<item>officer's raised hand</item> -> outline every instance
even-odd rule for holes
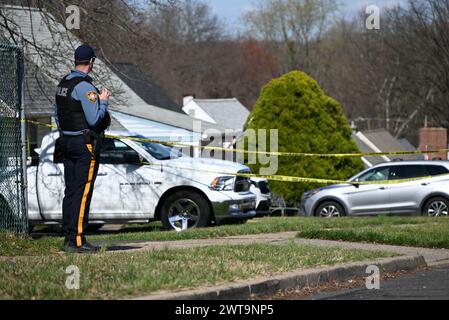
[[[103,88],[105,89],[102,89],[102,91],[100,95],[100,101],[109,101],[110,95],[110,93],[108,89],[107,88]]]

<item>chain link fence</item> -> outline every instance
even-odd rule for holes
[[[21,120],[24,116],[24,112],[22,104],[23,96],[23,90],[24,66],[22,50],[18,47],[13,45],[0,43],[0,232],[7,231],[20,234],[24,234],[28,232],[28,222],[26,202],[26,157],[24,140],[25,130],[25,125]]]

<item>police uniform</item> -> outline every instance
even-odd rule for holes
[[[60,137],[57,142],[62,154],[64,166],[64,175],[66,188],[63,203],[63,226],[65,238],[64,247],[67,251],[79,249],[83,251],[97,251],[98,247],[93,246],[86,242],[84,233],[88,225],[89,212],[95,181],[99,167],[101,142],[104,136],[104,132],[110,124],[110,117],[108,111],[108,101],[99,101],[99,90],[92,84],[92,79],[85,73],[78,71],[73,71],[62,79],[58,86],[56,96],[56,112],[55,117],[60,133]]]

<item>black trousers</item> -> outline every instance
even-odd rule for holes
[[[74,246],[82,246],[86,241],[84,233],[88,225],[90,206],[95,182],[99,166],[99,152],[95,152],[89,139],[84,136],[75,136],[77,137],[64,136],[61,140],[61,146],[64,158],[64,175],[66,188],[63,203],[63,227],[65,238],[64,243]]]

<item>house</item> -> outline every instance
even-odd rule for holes
[[[225,128],[216,123],[191,118],[179,110],[161,90],[151,83],[142,84],[142,80],[146,80],[135,67],[129,64],[122,64],[108,65],[100,59],[96,59],[94,72],[92,74],[99,88],[106,87],[111,91],[110,109],[114,125],[112,129],[126,130],[155,140],[166,141],[175,141],[194,146],[200,146],[203,139],[208,139],[214,135],[225,135]],[[30,92],[24,108],[35,109],[35,115],[45,118],[47,123],[50,115],[51,106],[54,89],[59,81],[73,66],[73,51],[81,44],[80,40],[59,23],[48,13],[40,9],[27,7],[4,5],[0,9],[8,18],[7,24],[13,31],[13,37],[23,39],[25,57],[28,66],[32,65],[33,70],[37,71],[28,76],[27,81]],[[6,32],[1,36],[11,41],[11,33]],[[38,133],[33,135],[33,143],[37,142]],[[41,87],[41,82],[46,85]]]
[[[423,151],[434,150],[442,150],[448,148],[448,132],[446,128],[438,127],[427,127],[427,123],[419,132],[419,142],[420,140],[419,150]],[[423,156],[427,159],[435,159],[448,160],[448,154],[449,153],[445,152],[438,153],[426,154]]]
[[[55,88],[52,84],[52,81],[43,73],[39,69],[35,64],[30,61],[26,61],[25,64],[24,91],[24,97],[25,113],[26,119],[51,125],[54,114],[54,96]],[[39,148],[43,137],[52,130],[47,127],[31,125],[27,125],[27,155],[34,155],[34,149]]]
[[[250,113],[248,109],[235,98],[227,99],[197,99],[193,96],[185,96],[183,99],[183,105],[182,110],[192,118],[201,120],[217,124],[222,127],[235,132],[237,136],[243,132],[243,128]]]
[[[210,145],[218,135],[222,141],[226,141],[226,135],[225,128],[217,124],[199,119],[193,119],[184,113],[181,108],[172,101],[161,88],[151,82],[136,66],[129,63],[113,63],[110,70],[115,70],[116,74],[128,87],[133,92],[147,104],[143,107],[141,103],[131,103],[128,105],[114,105],[110,108],[112,116],[116,119],[129,131],[138,133],[144,136],[154,140],[171,142],[175,141],[183,145],[198,146]],[[199,156],[201,151],[198,147],[191,150],[183,150],[193,156]],[[213,152],[205,152],[204,156],[214,156]]]
[[[116,62],[108,65],[114,73],[131,88],[133,89],[135,93],[141,97],[147,104],[160,107],[169,110],[183,114],[183,111],[179,107],[167,94],[162,88],[157,85],[150,79],[135,65],[131,63],[120,63]]]
[[[405,139],[399,140],[395,138],[385,129],[378,129],[376,130],[372,130],[360,132],[354,132],[352,136],[353,139],[356,143],[361,153],[382,153],[400,151],[416,151],[417,149],[409,142]],[[371,156],[361,157],[366,167],[370,167],[383,162],[388,162],[402,160],[424,160],[424,156],[420,154],[410,154],[406,155],[397,155]]]

